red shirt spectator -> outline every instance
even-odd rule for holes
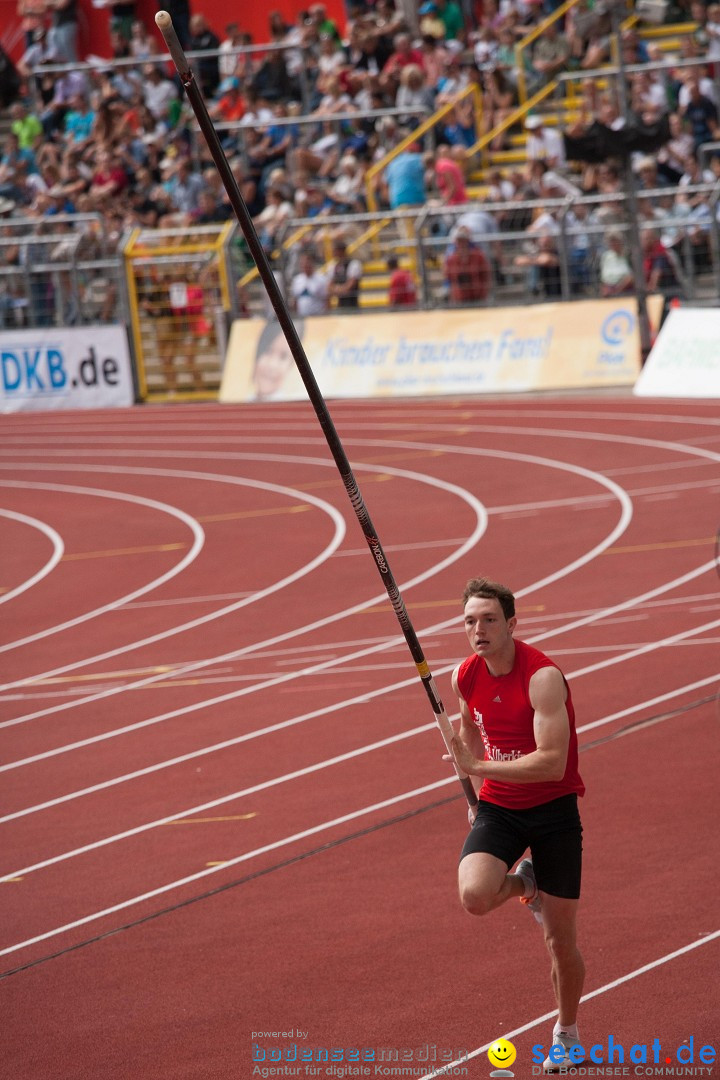
[[[486,299],[490,290],[491,276],[490,263],[482,250],[472,245],[468,235],[462,230],[456,235],[454,252],[447,257],[445,264],[446,275],[449,281],[450,299],[451,303],[462,304],[474,301],[482,301]]]
[[[414,279],[410,271],[400,268],[397,257],[391,255],[386,262],[391,274],[388,297],[390,306],[394,307],[415,306],[417,302],[417,294]]]
[[[468,200],[463,171],[457,161],[452,157],[452,153],[449,147],[439,147],[435,166],[435,177],[438,189],[445,204],[451,206],[465,204]]]

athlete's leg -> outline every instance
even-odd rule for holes
[[[541,891],[543,923],[546,944],[551,958],[551,970],[553,987],[559,1011],[559,1023],[564,1026],[576,1024],[577,1012],[584,982],[585,966],[576,942],[576,928],[577,900],[554,896]]]
[[[504,860],[485,852],[466,854],[462,859],[459,866],[458,880],[460,899],[465,910],[474,915],[484,915],[498,907],[512,897],[520,897],[524,892],[524,882],[519,876],[508,873],[508,866]]]

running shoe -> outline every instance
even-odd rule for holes
[[[555,1062],[549,1055],[544,1062],[543,1068],[545,1073],[552,1073],[562,1071],[582,1065],[585,1059],[584,1056],[580,1061],[570,1057],[570,1052],[572,1047],[581,1045],[578,1039],[564,1032],[561,1031],[554,1035],[552,1046],[562,1048],[563,1054],[561,1058],[557,1050],[553,1056],[561,1059]]]
[[[542,926],[543,920],[541,906],[541,902],[531,859],[523,859],[516,868],[515,873],[522,878],[526,886],[526,892],[530,889],[532,890],[529,896],[524,896],[520,898],[521,902],[528,907],[537,922]]]

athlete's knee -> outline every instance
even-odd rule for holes
[[[545,927],[545,940],[548,951],[554,961],[561,964],[576,961],[579,957],[574,927]]]
[[[459,889],[460,900],[463,907],[468,913],[477,916],[482,916],[491,911],[494,906],[495,897],[481,887],[473,883],[461,883]]]

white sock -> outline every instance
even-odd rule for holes
[[[524,886],[524,892],[523,894],[524,898],[528,899],[532,898],[535,892],[535,888],[533,887],[532,880],[527,876],[516,871],[516,876],[520,877]]]
[[[577,1023],[570,1025],[562,1025],[558,1020],[555,1024],[553,1031],[553,1036],[555,1036],[562,1033],[575,1039],[579,1039]]]

